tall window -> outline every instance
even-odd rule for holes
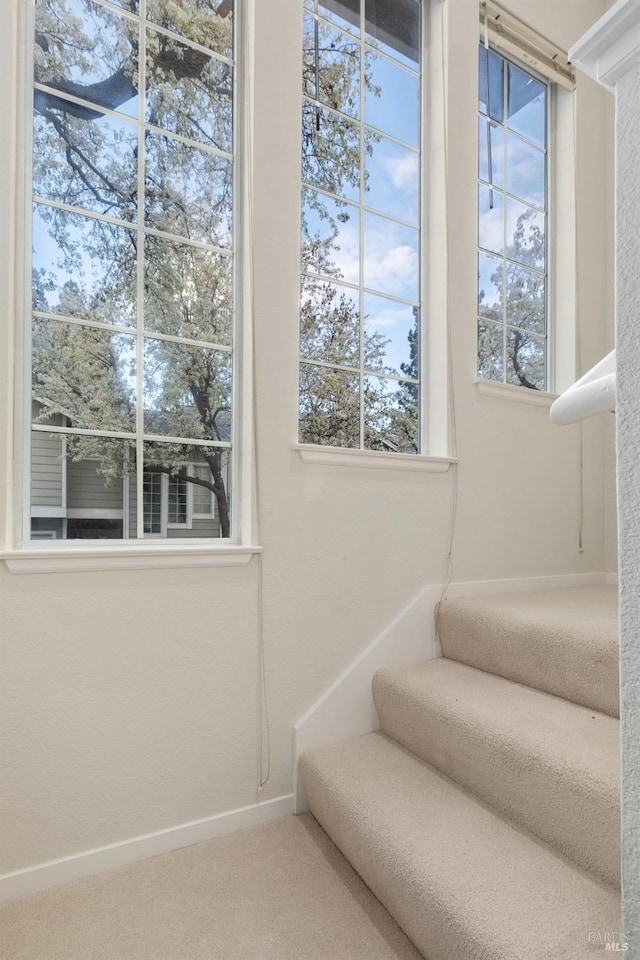
[[[483,378],[536,390],[547,390],[548,372],[547,248],[548,84],[481,43],[479,53],[479,130],[478,375]]]
[[[90,513],[93,521],[108,517],[118,537],[179,536],[186,519],[187,489],[197,483],[209,507],[192,536],[234,537],[230,506],[234,321],[234,0],[190,0],[185,4],[155,0],[35,0],[32,264],[33,269],[31,503],[32,535],[46,526],[65,539],[71,518]],[[161,490],[168,489],[169,528],[160,522]],[[197,461],[197,474],[187,466]]]
[[[305,0],[302,142],[302,206],[299,437],[303,443],[417,454],[420,450],[420,239],[421,43],[420,0]]]

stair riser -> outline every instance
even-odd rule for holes
[[[558,630],[548,630],[542,625],[533,626],[516,622],[510,623],[491,614],[483,618],[476,609],[453,601],[441,603],[438,615],[438,633],[445,657],[554,695],[614,717],[619,717],[618,668],[617,647],[606,641],[587,646]]]

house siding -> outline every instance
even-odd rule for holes
[[[63,469],[62,442],[61,437],[33,431],[32,437],[31,458],[31,500],[32,506],[40,506],[63,507],[63,491],[62,487]]]
[[[123,510],[123,485],[122,480],[116,479],[108,486],[105,480],[97,471],[98,462],[90,460],[74,462],[69,459],[67,463],[67,500],[69,509],[114,510]]]

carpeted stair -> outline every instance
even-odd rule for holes
[[[438,615],[444,659],[377,672],[372,688],[381,726],[380,732],[306,753],[301,760],[301,776],[311,812],[428,960],[542,960],[554,956],[569,960],[592,957],[593,939],[619,931],[619,790],[617,696],[617,608],[615,588],[596,587],[542,593],[444,601]]]

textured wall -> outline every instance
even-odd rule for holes
[[[255,560],[245,568],[13,576],[0,568],[0,630],[3,634],[2,706],[4,850],[0,870],[13,870],[246,805],[255,801],[257,738],[257,573]],[[264,552],[264,612],[267,684],[271,711],[271,778],[264,798],[290,792],[292,727],[314,701],[424,586],[444,579],[454,490],[454,472],[442,475],[303,464],[296,452],[299,229],[300,45],[302,0],[257,0],[255,112],[255,297],[260,498]],[[478,27],[476,0],[451,2],[449,103],[451,107],[449,170],[451,261],[449,301],[460,474],[454,579],[471,580],[602,571],[605,563],[603,427],[596,420],[585,426],[585,550],[579,554],[579,430],[551,426],[546,409],[478,395],[475,385],[477,99],[475,95]],[[581,141],[579,189],[582,245],[580,322],[584,363],[589,367],[603,355],[606,343],[607,250],[602,229],[612,209],[605,134],[612,98],[604,89],[581,76],[577,120]],[[519,0],[516,12],[565,45],[578,38],[603,10],[600,2],[556,3]],[[0,55],[5,83],[0,86],[0,170],[13,170],[15,34],[11,19],[18,2],[4,0],[1,9]],[[10,384],[12,278],[8,227],[0,232],[0,385]],[[1,469],[11,476],[10,405],[7,388],[0,402]],[[0,223],[10,226],[13,204],[8,190],[0,193]]]
[[[640,957],[640,462],[640,245],[638,239],[640,213],[640,65],[636,67],[617,84],[617,400],[618,495],[620,598],[620,640],[623,764],[623,828],[625,836],[623,859],[624,908],[624,929],[632,945],[634,958]]]

